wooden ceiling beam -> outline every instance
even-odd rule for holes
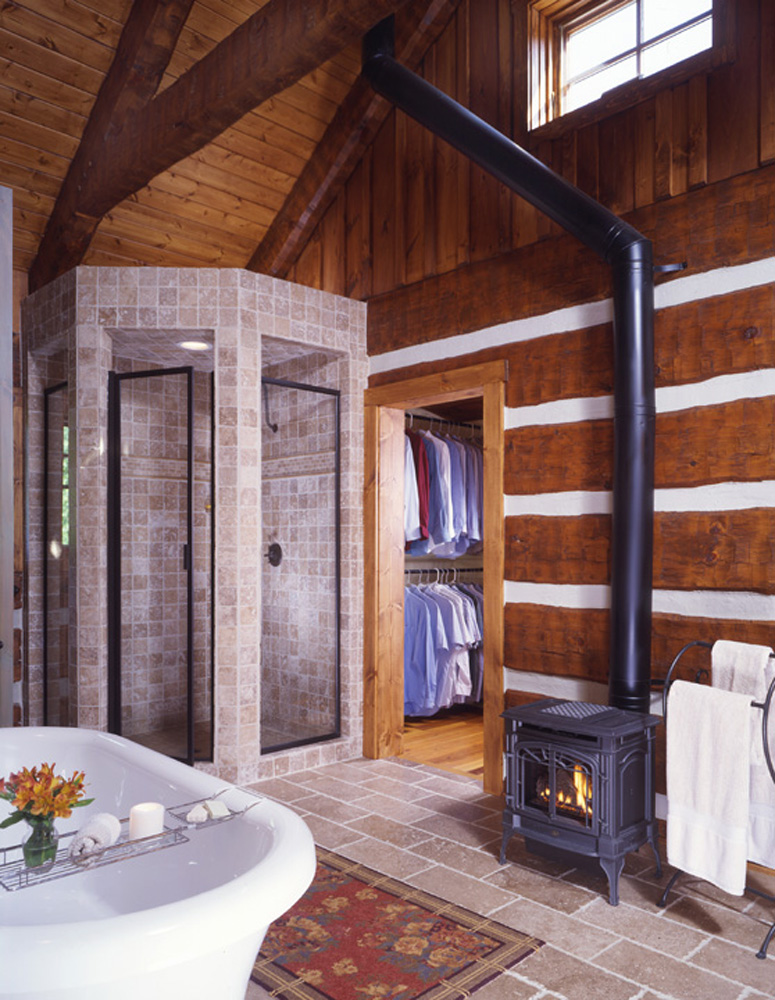
[[[127,118],[142,109],[152,98],[166,69],[193,0],[135,0],[119,40],[114,58],[96,98],[76,152],[71,162],[29,274],[30,289],[35,290],[81,261],[101,218],[86,206],[85,192],[90,189],[102,158]]]
[[[392,105],[374,92],[362,76],[352,86],[260,244],[247,264],[247,269],[284,277],[307,242],[327,209],[344,186],[349,175],[391,110]],[[413,70],[418,67],[423,57],[448,24],[460,0],[428,0],[421,4],[413,4],[396,17],[396,58]]]
[[[123,124],[108,136],[106,126],[101,127],[86,162],[82,157],[69,200],[45,236],[29,282],[36,288],[79,263],[101,218],[113,207],[179,161],[197,151],[254,108],[303,77],[342,49],[361,38],[370,27],[402,6],[406,0],[271,0],[159,95],[128,108]],[[141,0],[157,7],[190,6],[191,0],[167,0],[154,5],[152,0]],[[118,69],[119,79],[130,82]],[[129,15],[132,21],[137,2]]]

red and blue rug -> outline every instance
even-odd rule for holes
[[[279,1000],[448,1000],[467,996],[539,949],[544,942],[322,849],[318,848],[318,868],[310,888],[294,907],[270,927],[253,970],[252,979]]]

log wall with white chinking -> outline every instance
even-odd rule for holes
[[[656,292],[655,343],[657,385],[654,604],[652,666],[654,677],[663,677],[675,653],[690,639],[721,637],[773,645],[775,634],[775,256],[686,276],[659,285]],[[536,693],[605,699],[608,670],[613,412],[610,304],[609,298],[372,356],[373,382],[390,381],[402,371],[454,366],[496,356],[509,360],[505,418],[504,473],[505,549],[504,680],[514,699]],[[700,666],[699,652],[686,666]],[[585,315],[595,321],[580,327]],[[466,351],[473,340],[480,350]]]
[[[602,261],[470,165],[402,116],[393,114],[297,262],[296,279],[367,298],[371,387],[500,359],[508,360],[504,453],[504,682],[508,702],[549,694],[605,700],[608,675],[613,404],[610,270]],[[686,640],[718,637],[775,644],[775,146],[773,99],[775,8],[758,0],[735,0],[726,7],[733,20],[737,59],[585,124],[554,123],[550,137],[530,148],[653,240],[656,263],[687,262],[684,274],[657,277],[655,347],[657,397],[654,598],[651,671],[658,679]],[[509,15],[515,18],[525,3],[479,3],[463,0],[447,32],[424,61],[423,76],[443,86],[498,127],[520,138],[519,34],[509,56],[501,44]],[[446,66],[454,51],[455,73]]]

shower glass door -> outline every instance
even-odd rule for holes
[[[194,388],[210,393],[212,378],[187,367],[109,374],[108,509],[109,641],[109,730],[189,763],[212,758],[212,641],[210,584],[212,546],[210,437],[198,430],[195,443],[195,415],[199,411],[211,412],[211,399],[195,405]],[[196,495],[196,536],[194,501]]]
[[[45,725],[68,726],[74,723],[76,684],[69,649],[69,457],[68,383],[62,382],[44,391],[44,463],[43,502],[44,536],[42,594],[43,721]]]
[[[336,738],[340,732],[339,626],[340,608],[340,512],[339,391],[286,380],[263,378],[262,467],[262,508],[264,564],[262,579],[261,741],[262,753]]]

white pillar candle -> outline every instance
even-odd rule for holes
[[[130,810],[129,821],[129,839],[133,840],[161,834],[164,828],[164,806],[160,803],[146,802],[134,805]]]

